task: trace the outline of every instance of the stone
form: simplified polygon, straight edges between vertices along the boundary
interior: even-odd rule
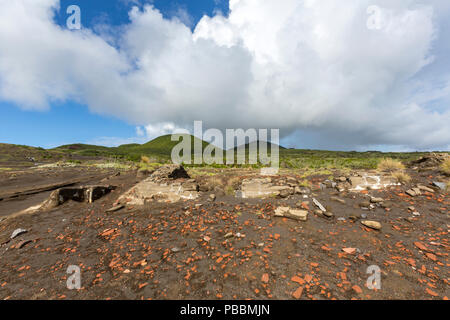
[[[283,198],[287,198],[289,195],[293,194],[292,188],[284,188],[279,191],[279,197]]]
[[[360,215],[361,219],[367,219],[367,214],[363,213]]]
[[[325,211],[321,214],[324,216],[328,218],[330,218],[334,217],[334,214],[330,212],[326,211]]]
[[[341,250],[348,254],[352,254],[356,253],[357,249],[355,248],[344,248]]]
[[[412,188],[414,189],[410,189],[405,192],[408,195],[412,197],[415,197],[421,194],[420,189],[416,188]]]
[[[11,236],[10,235],[10,239],[14,239],[14,238],[18,237],[18,236],[28,232],[26,229],[19,228],[15,230],[14,230]]]
[[[190,179],[189,175],[187,173],[182,165],[172,164],[168,165],[164,165],[159,168],[152,173],[150,177],[151,179],[155,181],[164,180],[174,180],[182,178],[185,179]]]
[[[228,232],[230,233],[225,234],[224,238],[229,238],[233,237],[233,233],[232,232]]]
[[[343,199],[341,199],[337,197],[332,196],[334,197],[329,198],[332,200],[338,202],[342,204],[346,204],[346,201]]]
[[[317,199],[313,198],[312,200],[313,202],[321,211],[326,212],[327,210],[325,208]]]
[[[385,200],[384,199],[377,197],[371,197],[371,200],[369,200],[373,203],[381,203]]]
[[[289,211],[285,216],[292,219],[300,221],[307,221],[308,211],[304,210],[290,209]]]
[[[289,212],[290,208],[288,207],[279,207],[275,210],[275,214],[273,214],[277,217],[284,217],[287,212]]]
[[[255,178],[251,179],[245,179],[242,181],[241,188],[240,192],[235,195],[245,198],[263,198],[279,196],[282,197],[286,197],[294,193],[294,188],[290,187],[286,185],[282,186],[277,186],[273,185],[271,178]]]
[[[209,200],[212,202],[216,200],[216,195],[214,194],[210,194],[209,196]]]
[[[300,221],[307,221],[308,211],[304,210],[292,209],[288,207],[278,207],[275,211],[274,217],[284,217]]]
[[[105,211],[108,213],[111,212],[115,212],[120,210],[124,208],[126,206],[122,205],[119,204],[119,205],[114,206],[111,208]]]
[[[376,221],[366,220],[361,221],[361,223],[367,227],[376,230],[380,230],[382,227],[380,223]]]
[[[444,191],[446,190],[446,184],[442,182],[433,181],[433,185]]]
[[[184,191],[188,191],[197,192],[199,191],[199,185],[194,181],[187,181],[184,183],[182,183],[182,187]]]
[[[422,191],[432,193],[436,192],[434,190],[428,187],[420,185],[416,186]]]
[[[20,249],[24,247],[28,244],[34,241],[32,240],[24,240],[20,242],[16,245],[15,246],[16,249]]]
[[[172,203],[180,201],[181,199],[188,200],[192,200],[197,199],[199,195],[198,191],[198,185],[194,182],[189,181],[185,182],[181,181],[166,181],[166,183],[155,181],[152,176],[140,182],[131,188],[126,192],[120,196],[117,202],[118,204],[142,206],[152,201],[163,202],[168,202]]]

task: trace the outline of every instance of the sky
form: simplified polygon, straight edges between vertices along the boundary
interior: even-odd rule
[[[393,151],[450,150],[450,0],[198,0],[194,1],[146,0],[0,0],[0,142],[38,146],[49,148],[71,143],[84,143],[114,146],[126,143],[143,143],[162,134],[168,134],[180,129],[191,129],[195,120],[202,120],[204,129],[280,129],[281,144],[286,147],[338,150],[370,150]],[[72,12],[66,12],[71,4],[80,7],[80,29],[70,29]]]

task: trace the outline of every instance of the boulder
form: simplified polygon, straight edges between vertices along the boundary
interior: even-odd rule
[[[187,179],[191,178],[189,176],[182,165],[171,164],[169,165],[164,165],[159,168],[152,173],[150,177],[153,181],[174,180],[184,178],[182,179]]]
[[[293,209],[288,207],[278,207],[275,211],[275,217],[284,217],[299,221],[307,221],[308,211],[304,210]]]
[[[361,221],[361,223],[367,227],[376,230],[380,230],[382,227],[380,223],[376,221],[366,220]]]

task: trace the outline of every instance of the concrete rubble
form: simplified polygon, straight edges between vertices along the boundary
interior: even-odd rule
[[[176,202],[182,199],[196,199],[199,195],[199,187],[195,180],[190,178],[184,168],[180,165],[164,165],[151,174],[151,176],[137,184],[129,190],[120,196],[116,203],[126,205],[134,205],[141,206],[153,201],[164,202]]]

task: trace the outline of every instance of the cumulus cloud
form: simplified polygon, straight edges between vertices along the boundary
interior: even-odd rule
[[[192,31],[180,18],[166,19],[153,6],[135,7],[129,13],[131,23],[116,30],[113,39],[94,33],[90,30],[68,31],[53,22],[54,11],[59,7],[59,0],[0,0],[0,98],[27,109],[47,109],[56,101],[75,100],[88,105],[91,111],[118,117],[136,125],[161,131],[168,122],[175,127],[190,127],[194,120],[204,120],[204,127],[227,128],[280,128],[282,136],[294,145],[301,145],[303,139],[310,137],[320,145],[338,146],[344,148],[385,145],[416,149],[450,148],[450,113],[449,109],[450,75],[443,66],[448,66],[449,37],[444,31],[449,24],[450,6],[447,0],[367,0],[349,1],[327,0],[229,0],[230,10],[228,17],[217,14],[212,17],[204,16]]]

